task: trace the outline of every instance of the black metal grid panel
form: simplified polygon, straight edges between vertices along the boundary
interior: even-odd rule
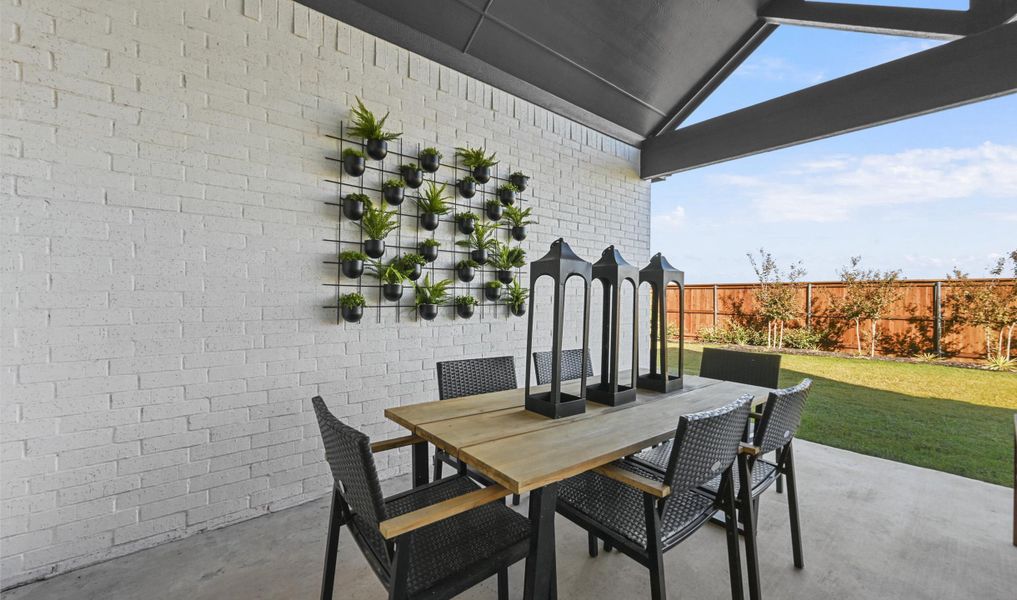
[[[477,308],[472,319],[498,315],[498,307],[504,307],[503,316],[512,316],[507,302],[488,300],[483,292],[487,281],[495,280],[497,270],[485,265],[477,268],[474,280],[469,283],[460,281],[456,273],[456,263],[470,257],[470,250],[455,244],[465,236],[458,229],[454,214],[473,211],[478,217],[478,223],[492,224],[486,214],[485,205],[488,200],[498,199],[497,187],[509,181],[510,168],[502,176],[502,163],[495,164],[489,183],[477,186],[477,192],[473,198],[462,197],[456,184],[461,178],[471,174],[471,170],[462,164],[452,148],[448,153],[454,158],[452,163],[441,162],[437,173],[424,173],[424,183],[417,189],[405,188],[405,199],[399,207],[391,207],[381,196],[383,182],[390,177],[402,177],[400,166],[419,162],[419,154],[423,148],[419,142],[415,143],[416,153],[406,154],[402,137],[391,144],[386,157],[379,161],[368,157],[364,174],[354,178],[342,170],[342,153],[348,146],[366,152],[366,143],[345,137],[345,122],[340,122],[339,136],[325,134],[336,142],[337,155],[324,157],[338,165],[338,178],[324,180],[337,186],[337,201],[324,203],[337,208],[336,238],[322,240],[336,244],[336,259],[322,262],[336,267],[336,283],[322,284],[335,289],[335,304],[322,307],[335,311],[337,325],[344,323],[338,297],[352,288],[364,295],[368,303],[364,309],[375,309],[376,322],[380,323],[383,309],[396,308],[396,323],[401,320],[402,309],[409,309],[415,320],[420,319],[413,301],[413,289],[408,285],[400,301],[393,302],[383,299],[380,279],[376,284],[366,283],[367,270],[354,283],[342,275],[338,254],[345,249],[363,249],[364,235],[357,222],[355,238],[343,238],[343,224],[347,219],[341,209],[344,196],[350,193],[374,194],[371,202],[378,202],[388,210],[398,208],[399,227],[386,238],[386,254],[381,260],[386,262],[398,254],[417,252],[419,244],[428,237],[434,238],[436,231],[426,231],[419,226],[420,209],[417,201],[423,188],[428,182],[449,184],[453,191],[451,216],[441,216],[439,228],[452,226],[451,247],[439,246],[439,258],[423,267],[424,274],[430,274],[432,282],[438,279],[451,279],[453,283],[451,295],[452,301],[439,306],[450,310],[453,320],[461,319],[456,311],[454,301],[457,296],[472,295],[477,299]],[[510,226],[503,222],[497,225],[495,235],[504,234],[504,243],[513,244]],[[410,230],[405,237],[411,237],[412,246],[404,242],[404,220],[411,220]],[[524,208],[523,192],[517,192],[515,205]],[[438,180],[442,172],[453,174],[450,180]],[[522,285],[522,268],[516,268],[516,278]],[[364,185],[368,178],[377,179],[376,186]],[[395,244],[388,243],[395,235]],[[411,200],[413,205],[411,210],[407,205]]]

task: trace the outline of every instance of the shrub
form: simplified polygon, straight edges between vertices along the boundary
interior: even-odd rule
[[[822,335],[820,333],[809,328],[790,328],[784,330],[784,336],[783,341],[785,346],[790,348],[808,350],[814,350],[819,349]]]

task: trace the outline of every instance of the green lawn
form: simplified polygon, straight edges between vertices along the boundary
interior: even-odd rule
[[[783,355],[780,386],[791,386],[807,376],[815,380],[799,434],[800,438],[861,453],[956,474],[1009,487],[1013,487],[1013,464],[1014,414],[1017,410],[1017,375],[1013,374],[932,365],[821,356]],[[698,374],[702,345],[687,345],[685,371],[691,374]]]

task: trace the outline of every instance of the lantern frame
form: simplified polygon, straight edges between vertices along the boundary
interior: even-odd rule
[[[601,282],[603,289],[603,305],[600,382],[589,387],[587,392],[589,400],[616,407],[636,400],[639,363],[639,269],[624,260],[620,252],[612,245],[603,251],[602,256],[592,267],[592,279]],[[619,380],[619,364],[621,324],[621,303],[622,287],[627,280],[632,283],[632,349],[630,381],[628,385],[622,385]]]
[[[685,289],[684,272],[671,265],[661,253],[657,253],[651,259],[648,265],[639,271],[640,286],[644,283],[649,283],[651,287],[650,326],[650,363],[649,372],[640,374],[637,379],[637,387],[664,393],[682,389],[683,385],[684,355],[684,320],[685,312],[684,293]],[[679,343],[677,375],[670,375],[668,367],[667,338],[667,290],[670,283],[677,284],[679,291]]]

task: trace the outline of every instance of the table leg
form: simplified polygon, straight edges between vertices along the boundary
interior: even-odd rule
[[[427,442],[419,442],[412,445],[412,484],[414,488],[424,485],[428,483],[428,446]]]
[[[529,503],[529,516],[531,524],[531,533],[529,551],[525,565],[524,599],[529,600],[546,600],[556,598],[556,570],[554,522],[556,501],[559,484],[556,482],[530,492]]]

